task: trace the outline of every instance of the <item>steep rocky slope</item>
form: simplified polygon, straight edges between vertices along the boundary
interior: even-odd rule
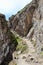
[[[29,65],[34,65],[37,64],[37,65],[43,65],[43,0],[34,0],[29,5],[27,5],[25,9],[23,9],[17,13],[15,16],[14,15],[12,17],[10,17],[9,21],[10,21],[11,30],[13,30],[13,32],[15,31],[16,32],[20,35],[25,37],[25,39],[23,38],[22,39],[24,39],[24,41],[26,41],[26,44],[30,46],[31,49],[30,50],[28,50],[28,54],[25,56],[25,53],[24,53],[25,59],[22,58],[23,55],[22,53],[18,55],[18,58],[16,59],[17,65],[20,65],[21,64],[21,65],[28,65],[29,64]],[[33,49],[35,50],[35,52],[33,52]],[[31,44],[29,43],[30,40]],[[13,61],[15,60],[15,58],[13,58],[14,60]],[[33,45],[32,48],[31,45]],[[25,37],[26,34],[27,36]],[[29,55],[29,53],[31,54]],[[22,61],[20,62],[20,60]],[[31,56],[31,55],[33,55]],[[28,56],[26,57],[26,56]],[[30,52],[29,52],[30,51]],[[27,62],[26,62],[27,61]]]
[[[37,1],[32,1],[30,4],[25,7],[15,15],[13,15],[9,18],[11,29],[12,29],[18,33],[18,34],[23,36],[27,35],[27,34],[32,26],[32,19],[34,11],[37,6]]]

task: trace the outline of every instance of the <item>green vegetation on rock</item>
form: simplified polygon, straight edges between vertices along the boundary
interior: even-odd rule
[[[33,44],[35,48],[36,45],[36,41],[32,40],[32,44]]]
[[[18,37],[16,37],[16,39],[18,43],[22,41],[23,40]]]
[[[11,64],[14,65],[18,65],[16,64]]]
[[[40,54],[41,54],[42,57],[43,55],[43,51],[42,50]]]
[[[21,53],[25,51],[27,49],[27,45],[25,43],[20,37],[16,36],[15,35],[11,33],[11,42],[17,46],[16,49],[16,51],[21,51]]]
[[[15,44],[16,42],[17,44],[17,41],[14,35],[11,33],[11,37],[10,35],[11,42]]]
[[[27,48],[27,45],[26,44],[18,43],[18,45],[16,49],[16,51],[21,51],[22,54]]]

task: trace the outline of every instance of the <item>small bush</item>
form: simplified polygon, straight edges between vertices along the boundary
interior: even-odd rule
[[[22,41],[23,40],[18,37],[16,37],[16,39],[18,43]]]
[[[41,54],[42,57],[43,55],[43,51],[39,54]]]
[[[16,44],[18,44],[17,40],[13,34],[11,33],[10,37],[11,41],[11,43]]]
[[[18,64],[13,64],[16,65]]]
[[[25,51],[27,49],[27,45],[22,45],[24,44],[19,43],[16,49],[16,51],[19,51],[20,49],[21,53]]]

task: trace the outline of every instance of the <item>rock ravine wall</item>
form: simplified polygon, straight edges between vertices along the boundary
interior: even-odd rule
[[[0,65],[3,60],[7,55],[9,51],[9,45],[10,41],[8,28],[7,23],[7,22],[4,15],[2,14],[0,14]]]

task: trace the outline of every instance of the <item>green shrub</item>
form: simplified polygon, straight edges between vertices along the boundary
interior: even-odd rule
[[[16,49],[16,51],[22,50],[21,51],[21,53],[25,51],[27,49],[27,45],[22,45],[24,44],[19,43]]]
[[[40,54],[41,54],[42,57],[43,55],[43,51],[42,50]]]
[[[35,48],[36,45],[36,41],[33,41],[32,39],[32,44],[33,44]]]
[[[18,43],[22,41],[23,40],[18,37],[16,37],[16,39]]]
[[[22,48],[21,52],[23,52],[27,49],[27,45],[24,45]]]
[[[11,32],[10,35],[11,44],[14,44],[15,48],[18,44],[18,43],[15,37]]]
[[[13,64],[16,65],[18,64]]]
[[[13,43],[15,45],[16,49],[16,51],[17,51],[21,50],[21,54],[23,52],[27,49],[27,45],[25,44],[20,43],[24,40],[20,39],[22,38],[16,37],[11,33],[10,35],[11,43]]]

